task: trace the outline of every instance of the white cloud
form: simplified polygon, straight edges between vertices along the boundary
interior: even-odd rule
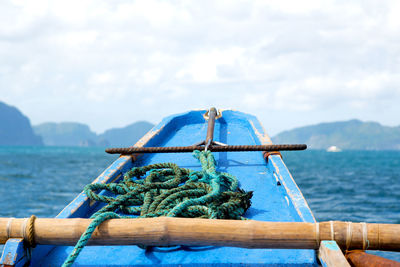
[[[284,128],[298,115],[302,121],[308,119],[318,121],[345,118],[355,114],[363,119],[380,119],[377,110],[385,108],[400,113],[399,103],[400,38],[399,1],[314,1],[203,1],[199,2],[173,1],[88,1],[1,1],[0,9],[0,98],[23,109],[32,119],[34,123],[49,120],[80,120],[88,123],[99,131],[115,125],[123,125],[140,118],[158,121],[164,115],[189,109],[214,105],[239,109],[256,114],[265,122],[273,114],[278,115],[290,112],[295,113],[276,127]],[[400,124],[393,114],[386,113],[381,121]],[[63,109],[60,113],[54,108],[61,105]],[[131,116],[119,116],[123,110]]]
[[[98,85],[111,83],[115,81],[115,75],[109,72],[104,72],[102,73],[95,73],[90,76],[88,80],[88,84],[94,85]]]

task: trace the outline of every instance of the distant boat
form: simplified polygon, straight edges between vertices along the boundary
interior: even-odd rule
[[[325,151],[330,152],[341,152],[342,150],[336,146],[331,146]]]

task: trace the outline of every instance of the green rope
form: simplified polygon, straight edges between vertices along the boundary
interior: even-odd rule
[[[192,155],[200,161],[202,168],[201,172],[178,167],[176,164],[170,163],[155,164],[142,167],[136,167],[125,173],[123,180],[118,183],[102,184],[98,183],[86,185],[84,189],[85,194],[92,200],[106,203],[106,205],[91,216],[93,220],[85,231],[64,263],[64,267],[71,266],[91,237],[97,226],[108,219],[117,218],[130,218],[135,215],[139,218],[144,218],[164,216],[175,217],[221,219],[247,219],[242,216],[251,204],[252,192],[245,192],[238,187],[238,180],[233,176],[227,173],[217,172],[215,160],[210,151],[194,151]],[[106,196],[95,192],[105,190],[114,194],[115,197]]]

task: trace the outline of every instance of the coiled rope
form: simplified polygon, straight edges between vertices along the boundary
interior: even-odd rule
[[[192,155],[200,161],[202,168],[201,172],[179,167],[172,163],[163,163],[150,165],[142,167],[136,167],[125,173],[122,181],[118,183],[102,184],[98,183],[86,185],[84,189],[85,194],[92,200],[107,203],[106,205],[91,216],[93,220],[81,237],[64,263],[64,267],[71,266],[87,243],[95,229],[104,221],[114,218],[131,218],[135,215],[139,218],[157,217],[162,216],[196,218],[223,219],[247,219],[242,216],[251,205],[252,191],[246,192],[238,187],[238,180],[233,176],[227,173],[217,172],[214,156],[210,151],[194,151]],[[105,190],[115,195],[115,197],[99,194],[100,190]]]

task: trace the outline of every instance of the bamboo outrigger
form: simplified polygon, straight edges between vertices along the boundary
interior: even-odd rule
[[[169,154],[173,152],[187,152],[197,150],[210,150],[215,152],[218,168],[237,176],[243,189],[254,191],[252,205],[244,215],[250,220],[219,220],[161,217],[155,218],[111,219],[102,223],[94,232],[86,247],[76,260],[75,266],[99,266],[164,265],[173,266],[212,265],[319,266],[350,266],[342,252],[356,249],[363,250],[381,250],[400,251],[400,225],[341,222],[316,222],[304,198],[283,162],[278,150],[304,150],[306,145],[273,145],[256,118],[239,112],[227,110],[218,112],[213,108],[208,111],[194,111],[166,118],[131,148],[111,149],[107,152],[123,154],[92,183],[106,184],[119,181],[127,171],[136,166],[172,161],[183,167],[199,169],[198,163],[187,153]],[[71,251],[81,235],[92,221],[89,217],[103,207],[102,203],[90,199],[82,193],[55,218],[0,218],[0,243],[5,243],[0,266],[60,266]],[[357,266],[367,255],[355,252],[345,254],[351,265]],[[398,266],[396,262],[386,261],[387,266]],[[204,141],[198,143],[206,129],[207,134]],[[105,192],[100,192],[105,196],[112,196]],[[264,153],[248,151],[265,151]]]
[[[250,248],[313,249],[319,249],[321,240],[333,240],[344,250],[364,249],[395,251],[400,251],[400,225],[396,224],[353,223],[349,222],[333,221],[316,223],[296,222],[270,222],[250,220],[218,220],[183,218],[159,217],[157,218],[120,219],[110,219],[99,226],[94,233],[88,245],[126,245],[169,246],[183,245],[190,246],[222,246]],[[4,243],[10,238],[24,238],[26,242],[42,245],[61,245],[68,246],[75,245],[92,220],[79,218],[71,219],[46,219],[38,218],[33,221],[33,241],[28,239],[30,228],[29,223],[30,219],[0,218],[0,243]]]

